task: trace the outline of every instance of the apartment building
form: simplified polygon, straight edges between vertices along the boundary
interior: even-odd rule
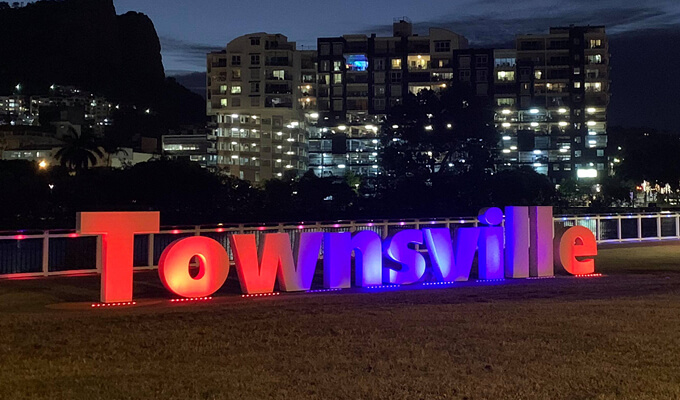
[[[315,53],[297,50],[295,42],[289,42],[285,35],[262,33],[244,35],[229,42],[224,50],[207,54],[207,108],[217,140],[217,167],[237,177],[255,182],[272,178],[283,177],[285,173],[296,174],[304,172],[308,164],[308,127],[311,119],[318,116],[316,112]]]
[[[317,42],[318,74],[318,90],[316,98],[319,116],[317,126],[311,133],[309,148],[309,164],[319,176],[342,176],[348,171],[369,177],[377,176],[379,172],[378,159],[379,136],[380,126],[386,114],[394,107],[400,104],[407,93],[417,93],[424,89],[441,90],[453,77],[452,55],[454,50],[468,47],[467,40],[462,36],[445,29],[431,28],[426,36],[414,35],[412,23],[404,17],[393,21],[393,36],[380,38],[375,35],[347,35],[331,38],[319,38]]]
[[[552,28],[546,35],[521,35],[516,38],[516,48],[511,50],[495,50],[493,69],[494,89],[493,93],[496,109],[496,126],[501,135],[499,168],[533,167],[537,172],[548,175],[556,184],[565,179],[576,179],[594,183],[608,174],[609,168],[607,158],[607,109],[610,97],[609,64],[609,49],[605,28],[601,26],[585,27],[571,26]]]

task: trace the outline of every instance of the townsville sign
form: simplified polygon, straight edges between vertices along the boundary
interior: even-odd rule
[[[276,282],[282,292],[310,291],[320,253],[323,249],[323,284],[326,290],[392,284],[407,285],[422,281],[429,267],[432,278],[439,282],[467,281],[470,277],[474,256],[478,255],[478,279],[487,280],[553,276],[555,266],[575,275],[594,273],[594,256],[598,253],[594,235],[586,227],[574,226],[554,233],[552,207],[505,207],[504,213],[500,208],[486,208],[479,212],[479,227],[459,227],[453,236],[448,228],[403,229],[384,239],[371,230],[353,232],[301,232],[293,249],[288,233],[265,233],[258,246],[255,234],[233,234],[228,237],[242,291],[246,294],[273,293]],[[101,301],[105,303],[131,302],[133,294],[133,246],[135,234],[158,233],[160,228],[159,212],[84,212],[77,215],[77,231],[82,234],[102,234]],[[230,261],[227,251],[220,243],[208,237],[196,236],[173,241],[162,253],[158,268],[160,280],[168,290],[182,297],[208,297],[222,287],[229,273]],[[192,275],[188,266],[194,258],[199,260],[199,272]],[[427,250],[426,255],[416,249],[416,245]]]

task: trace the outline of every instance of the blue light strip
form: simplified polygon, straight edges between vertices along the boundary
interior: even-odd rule
[[[326,289],[310,290],[306,291],[306,293],[318,293],[329,292],[340,291],[343,289],[339,288],[334,288],[330,289]]]
[[[441,282],[426,282],[421,285],[424,286],[434,286],[447,285],[451,285],[456,283],[458,282],[452,281],[445,281]]]
[[[479,283],[496,282],[503,282],[507,280],[505,279],[498,279],[480,280],[479,279],[475,281]]]
[[[395,288],[400,287],[402,286],[398,284],[394,284],[392,285],[386,285],[368,286],[364,288],[369,289],[378,289],[391,288]]]

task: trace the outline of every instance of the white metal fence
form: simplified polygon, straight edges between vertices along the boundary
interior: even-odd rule
[[[71,275],[97,273],[101,266],[101,237],[96,235],[79,235],[71,231],[44,231],[40,232],[22,232],[0,233],[0,278],[15,278],[60,275]],[[212,238],[219,242],[232,254],[227,243],[230,234],[256,234],[258,241],[263,234],[275,232],[289,233],[293,244],[299,233],[309,231],[336,232],[352,232],[371,229],[384,237],[404,229],[420,229],[428,227],[445,227],[454,232],[456,228],[477,226],[477,219],[473,217],[460,218],[360,221],[344,221],[332,223],[273,224],[267,225],[196,226],[190,227],[164,228],[157,234],[135,235],[134,265],[136,269],[155,269],[163,249],[173,241],[183,237],[198,235]],[[651,213],[647,214],[623,214],[579,216],[569,215],[554,217],[554,228],[579,225],[587,227],[594,233],[599,243],[620,243],[637,241],[680,240],[680,213]]]

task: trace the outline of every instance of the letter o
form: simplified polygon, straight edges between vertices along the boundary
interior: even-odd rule
[[[161,256],[158,269],[160,278],[164,286],[170,291],[182,297],[203,297],[211,295],[221,288],[227,278],[229,271],[229,260],[228,253],[220,243],[210,238],[198,236],[175,240],[164,250]],[[199,259],[200,271],[196,277],[192,277],[189,272],[189,264],[194,255]]]

